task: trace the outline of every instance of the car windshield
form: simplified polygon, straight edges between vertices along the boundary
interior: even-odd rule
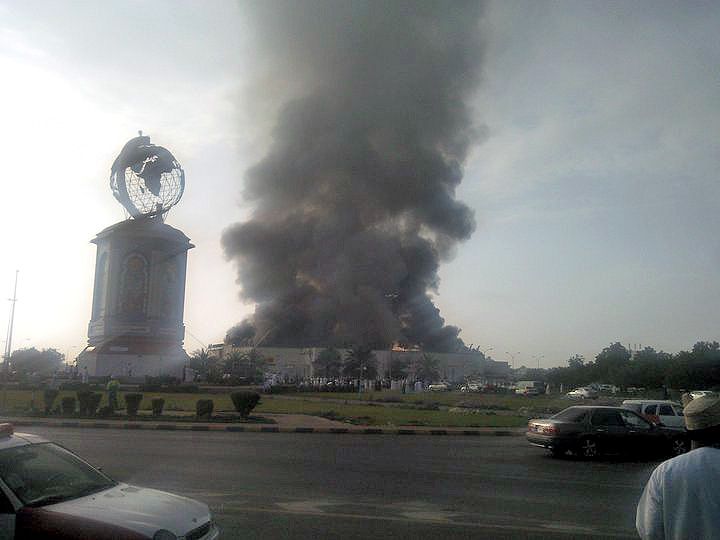
[[[50,443],[43,443],[10,448],[0,451],[0,478],[25,506],[42,506],[73,499],[101,491],[116,485],[114,481],[78,458],[60,446]]]

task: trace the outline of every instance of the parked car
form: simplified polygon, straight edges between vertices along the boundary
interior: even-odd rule
[[[476,383],[466,383],[460,387],[460,391],[463,392],[481,392],[482,388],[480,384]]]
[[[690,445],[686,433],[653,424],[635,412],[621,407],[589,406],[574,406],[566,409],[548,419],[534,419],[529,421],[526,438],[533,445],[549,449],[554,456],[560,456],[570,451],[584,458],[593,458],[602,454],[634,454],[647,457],[655,454],[678,455],[687,451]]]
[[[594,399],[598,398],[598,392],[592,388],[586,387],[582,387],[573,390],[567,393],[567,397],[574,399]]]
[[[170,540],[176,539],[213,540],[219,537],[219,530],[213,520],[207,505],[198,501],[157,490],[139,487],[117,482],[63,447],[34,435],[15,433],[11,424],[0,424],[0,538],[60,538],[65,539],[78,538],[137,540],[141,539]]]
[[[433,383],[428,386],[428,390],[431,391],[450,391],[450,387],[447,383],[441,382],[437,383]]]
[[[667,427],[679,429],[685,429],[685,424],[682,405],[668,400],[626,400],[622,402],[622,406],[636,412],[652,422],[661,424]]]
[[[537,395],[544,394],[546,389],[546,384],[542,381],[533,380],[531,381],[517,381],[516,386],[515,393],[522,395]]]

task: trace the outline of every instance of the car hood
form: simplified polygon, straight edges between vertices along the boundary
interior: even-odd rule
[[[65,514],[71,516],[90,518],[128,529],[151,537],[160,529],[169,530],[178,536],[182,536],[206,523],[210,518],[210,513],[207,505],[198,501],[158,490],[120,483],[113,488],[88,496],[44,507],[52,512]]]

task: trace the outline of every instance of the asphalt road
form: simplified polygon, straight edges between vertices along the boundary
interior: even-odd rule
[[[171,432],[55,428],[24,428],[67,446],[120,481],[177,492],[209,503],[226,538],[465,538],[551,538],[622,537],[637,538],[634,529],[635,505],[656,462],[609,460],[586,462],[569,458],[556,460],[540,449],[530,447],[522,437],[472,437]]]

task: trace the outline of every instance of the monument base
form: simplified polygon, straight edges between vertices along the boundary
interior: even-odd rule
[[[177,344],[145,343],[134,340],[126,344],[112,343],[95,346],[88,346],[77,358],[77,367],[81,374],[87,367],[87,374],[92,377],[113,376],[126,379],[143,379],[147,377],[170,376],[182,381],[184,374],[184,368],[187,364],[189,358],[186,352]]]

